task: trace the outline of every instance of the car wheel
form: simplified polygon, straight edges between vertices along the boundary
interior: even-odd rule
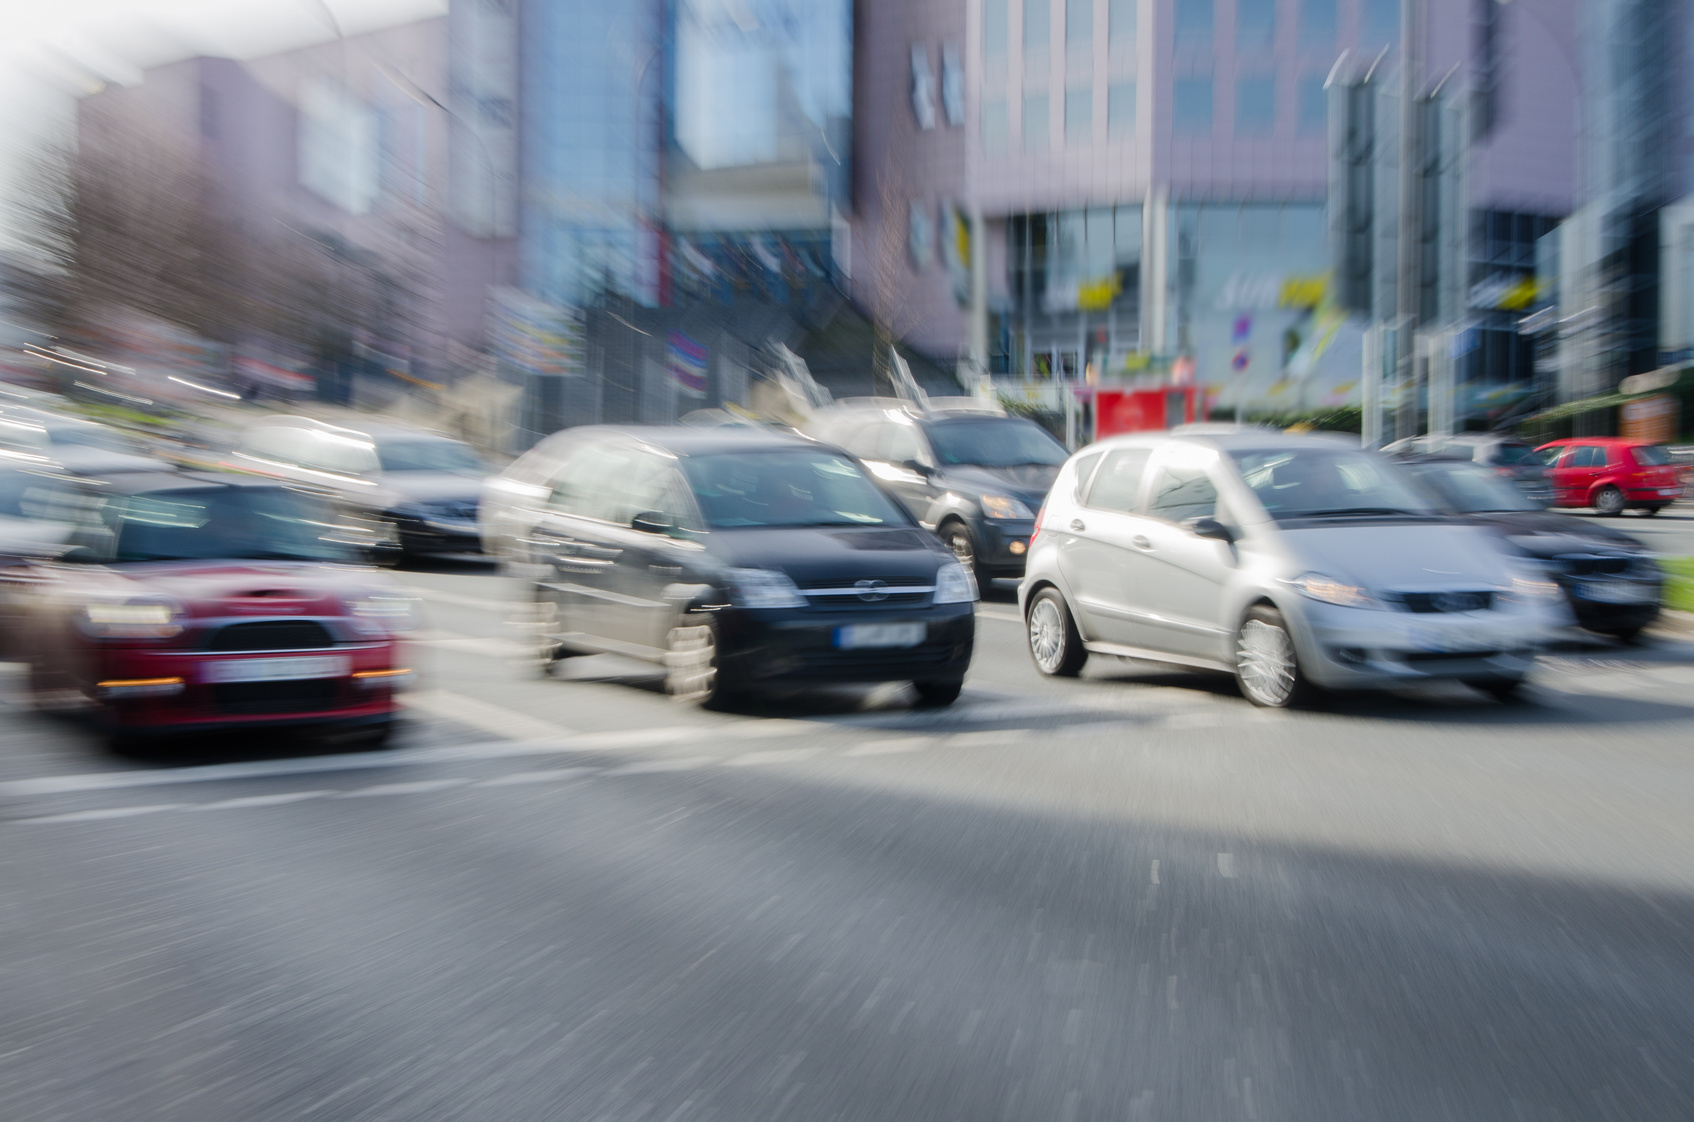
[[[980,567],[974,542],[967,527],[961,523],[955,521],[946,524],[941,531],[942,540],[953,552],[956,559],[972,573],[977,583],[979,592],[984,593],[991,587],[992,577]]]
[[[1050,586],[1037,593],[1029,608],[1026,632],[1030,653],[1038,671],[1047,676],[1076,677],[1086,662],[1088,655],[1077,628],[1061,594]]]
[[[1614,485],[1606,485],[1600,489],[1594,498],[1593,503],[1594,507],[1600,514],[1608,516],[1616,516],[1622,513],[1626,501],[1623,492]]]
[[[677,700],[695,701],[707,708],[728,708],[745,698],[744,692],[731,687],[720,670],[715,620],[709,616],[691,615],[670,630],[664,659],[666,692]]]
[[[1525,680],[1520,677],[1495,678],[1467,680],[1465,684],[1502,702],[1508,702],[1520,699]]]
[[[1662,504],[1645,507],[1642,511],[1643,515],[1649,517],[1658,515],[1663,508]]]
[[[918,696],[920,708],[944,708],[954,703],[960,695],[963,684],[962,680],[926,681],[914,681],[913,686]]]
[[[1267,605],[1258,605],[1248,612],[1236,638],[1235,676],[1242,693],[1255,706],[1267,708],[1288,708],[1308,700],[1313,690],[1301,669],[1292,635],[1281,612]]]
[[[540,673],[544,676],[550,673],[553,664],[563,659],[576,657],[580,652],[564,647],[558,638],[561,633],[561,614],[557,601],[537,586],[532,589],[533,617],[533,626],[535,630],[535,656]]]
[[[1645,629],[1645,624],[1606,632],[1621,644],[1632,645],[1639,641],[1642,634]]]

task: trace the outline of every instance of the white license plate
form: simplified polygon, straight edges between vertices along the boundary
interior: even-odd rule
[[[1578,586],[1578,595],[1587,600],[1606,603],[1639,603],[1650,602],[1657,599],[1657,592],[1652,586],[1620,581],[1621,582],[1596,582]]]
[[[1658,491],[1661,496],[1679,496],[1681,489],[1680,487],[1672,487],[1670,488],[1662,488]]]
[[[1502,644],[1501,637],[1493,632],[1450,632],[1435,628],[1414,628],[1410,635],[1413,646],[1418,650],[1435,653],[1462,653],[1470,651],[1497,650]]]
[[[842,626],[835,630],[835,646],[839,649],[890,648],[904,648],[919,645],[926,638],[927,628],[924,623],[883,623]]]
[[[214,684],[297,680],[342,677],[350,674],[350,664],[347,658],[339,656],[309,656],[215,661],[205,664],[202,669],[202,681]]]

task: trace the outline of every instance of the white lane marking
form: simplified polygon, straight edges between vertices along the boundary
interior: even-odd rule
[[[307,791],[235,798],[209,803],[195,805],[184,809],[201,810],[241,809],[282,805],[328,796],[335,792],[327,790],[312,790]]]
[[[768,750],[749,752],[725,761],[725,766],[752,766],[792,762],[807,759],[817,754],[822,750],[813,746],[803,748]]]
[[[424,793],[467,784],[471,782],[468,778],[449,778],[445,779],[426,780],[376,785],[338,793],[337,798],[356,798]]]
[[[490,600],[482,598],[472,597],[424,586],[406,586],[401,591],[430,602],[495,611],[508,611],[518,605],[516,600]]]
[[[184,804],[155,804],[155,805],[120,807],[81,811],[15,820],[21,824],[47,824],[80,822],[129,817],[179,809]]]
[[[720,762],[720,757],[680,757],[678,758],[643,761],[614,768],[604,772],[604,776],[617,776],[690,770]]]
[[[596,773],[599,769],[584,767],[565,768],[529,771],[512,773],[476,783],[476,787],[496,787],[514,785],[564,781]]]
[[[929,737],[909,737],[867,742],[847,750],[842,755],[850,757],[859,757],[920,752],[925,750],[934,744],[935,740]]]
[[[987,609],[979,607],[976,613],[978,617],[1021,624],[1024,620],[1018,614]]]
[[[1233,879],[1236,875],[1233,853],[1221,852],[1216,855],[1217,865],[1220,875],[1227,879]]]
[[[438,717],[475,727],[482,731],[519,740],[571,736],[573,730],[557,724],[449,691],[429,690],[402,696],[408,706]]]
[[[1150,879],[1150,883],[1156,885],[1160,883],[1159,872],[1160,861],[1156,859],[1151,860]]]
[[[582,734],[573,736],[568,747],[572,750],[597,750],[630,747],[646,747],[686,741],[700,741],[712,738],[712,731],[708,728],[688,726],[659,726],[653,728]]]

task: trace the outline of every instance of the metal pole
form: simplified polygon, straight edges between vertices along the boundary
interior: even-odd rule
[[[1418,402],[1414,337],[1421,320],[1422,198],[1422,116],[1419,94],[1422,81],[1423,0],[1401,0],[1401,93],[1400,182],[1396,299],[1398,317],[1401,322],[1396,357],[1400,394],[1395,429],[1398,440],[1415,435],[1418,427]]]
[[[1382,447],[1382,415],[1381,386],[1384,367],[1384,325],[1376,322],[1366,329],[1363,339],[1360,388],[1361,410],[1361,446],[1368,451]]]

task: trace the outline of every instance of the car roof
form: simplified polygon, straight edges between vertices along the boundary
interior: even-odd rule
[[[382,421],[371,423],[359,422],[355,425],[341,425],[301,415],[279,415],[255,422],[249,429],[268,428],[297,428],[329,433],[339,436],[361,437],[376,443],[398,440],[428,440],[458,443],[464,443],[451,436],[443,433]]]
[[[1353,434],[1340,433],[1320,434],[1294,434],[1270,429],[1244,429],[1239,431],[1217,432],[1173,433],[1162,431],[1128,434],[1111,437],[1088,446],[1083,451],[1172,443],[1185,443],[1229,452],[1310,448],[1332,450],[1343,445],[1340,438],[1357,439]]]
[[[647,444],[679,456],[702,455],[723,452],[759,450],[795,450],[808,448],[833,447],[800,435],[758,428],[703,428],[691,426],[585,426],[567,431],[584,440],[606,441],[619,439]]]
[[[1651,445],[1658,442],[1637,439],[1611,436],[1595,436],[1593,437],[1580,437],[1562,438],[1547,442],[1537,447],[1545,447],[1557,445],[1584,444],[1589,445]]]

